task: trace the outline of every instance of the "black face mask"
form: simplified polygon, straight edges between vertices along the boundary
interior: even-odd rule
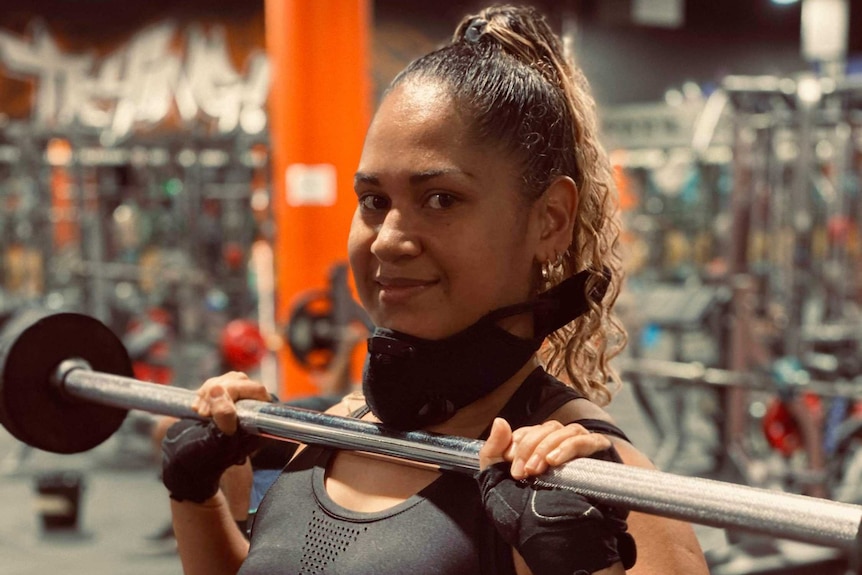
[[[363,392],[370,409],[385,425],[402,430],[417,429],[447,420],[458,410],[491,392],[513,376],[539,348],[548,335],[588,311],[590,301],[601,301],[609,282],[608,276],[593,289],[588,299],[585,288],[590,272],[584,271],[569,278],[530,301],[505,307],[491,312],[463,331],[439,340],[430,340],[383,328],[376,328],[368,341],[368,353],[363,375]],[[521,338],[498,326],[500,319],[532,311],[534,324],[534,338]]]

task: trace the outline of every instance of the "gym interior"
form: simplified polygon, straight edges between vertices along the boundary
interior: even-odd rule
[[[447,0],[430,3],[401,0],[31,0],[0,9],[0,312],[7,325],[23,310],[71,311],[98,319],[124,344],[135,379],[190,390],[224,370],[246,371],[282,399],[350,392],[360,377],[370,321],[353,296],[345,249],[354,200],[353,176],[373,109],[397,71],[446,40],[455,21],[485,4]],[[629,337],[625,353],[613,361],[623,384],[607,409],[662,472],[804,497],[815,519],[821,502],[844,502],[853,519],[862,501],[862,2],[849,0],[536,0],[591,83],[619,194],[625,283],[616,308]],[[132,408],[106,441],[84,451],[62,455],[31,445],[6,424],[14,404],[3,373],[0,443],[0,574],[181,574],[166,495],[159,479],[158,414]],[[859,537],[795,535],[780,512],[770,519],[731,520],[709,514],[694,527],[714,575],[862,573]],[[48,424],[49,415],[33,404],[19,419]],[[3,333],[2,360],[12,341]]]

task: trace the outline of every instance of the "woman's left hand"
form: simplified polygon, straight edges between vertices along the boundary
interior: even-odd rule
[[[566,490],[520,481],[578,457],[594,456],[601,459],[620,461],[610,441],[604,434],[592,433],[577,423],[565,425],[555,421],[513,430],[505,420],[497,418],[480,453],[480,472],[476,475],[485,511],[504,541],[512,545],[527,567],[522,572],[561,575],[575,573],[623,573],[625,568],[634,565],[636,557],[636,545],[627,531],[626,510],[598,504],[583,495]],[[572,553],[573,546],[577,546],[578,552]]]
[[[556,421],[548,421],[540,425],[518,428],[513,432],[507,421],[501,418],[495,418],[489,436],[479,454],[481,470],[496,463],[507,461],[511,463],[510,475],[515,480],[542,474],[551,466],[557,466],[579,457],[586,457],[611,447],[611,441],[604,435],[591,432],[579,424],[575,423],[564,425]]]

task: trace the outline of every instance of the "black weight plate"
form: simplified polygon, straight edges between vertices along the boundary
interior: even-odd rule
[[[75,453],[88,450],[104,442],[121,426],[126,414],[125,410],[77,400],[60,392],[51,380],[57,366],[66,359],[82,358],[96,371],[131,377],[133,373],[130,359],[122,343],[109,328],[94,318],[76,313],[54,313],[29,308],[10,318],[0,333],[0,422],[16,438],[33,447],[56,453]]]
[[[334,354],[337,345],[335,320],[332,314],[333,303],[328,291],[313,291],[301,298],[293,308],[289,317],[286,332],[286,339],[289,347],[294,357],[303,367],[317,369],[325,369]]]

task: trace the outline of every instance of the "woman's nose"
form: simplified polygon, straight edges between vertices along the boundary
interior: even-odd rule
[[[421,247],[415,232],[411,230],[408,220],[399,210],[390,210],[376,231],[376,236],[371,245],[371,253],[382,261],[394,261],[403,257],[413,257],[421,253]]]

